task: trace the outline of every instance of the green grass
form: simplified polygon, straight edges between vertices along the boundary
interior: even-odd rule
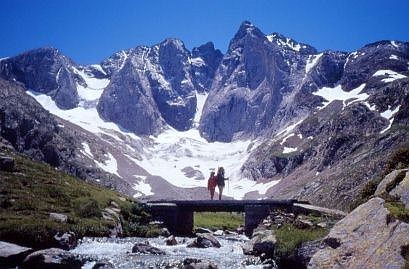
[[[36,248],[54,246],[52,238],[56,232],[74,231],[78,237],[87,236],[106,236],[114,224],[101,219],[101,210],[109,205],[113,201],[119,205],[122,211],[121,217],[126,235],[144,235],[151,232],[147,226],[150,219],[148,214],[141,209],[138,204],[122,196],[116,192],[77,179],[48,165],[33,161],[24,157],[7,153],[15,158],[17,171],[12,173],[0,171],[1,182],[0,187],[0,240],[9,241]],[[49,212],[63,213],[69,217],[67,223],[60,223],[49,219]]]
[[[300,229],[291,224],[287,224],[275,230],[277,241],[275,252],[275,256],[281,258],[289,257],[293,255],[295,251],[303,242],[312,241],[321,238],[325,237],[328,233],[327,229],[315,227],[315,228],[304,229]]]
[[[385,203],[385,204],[386,207],[390,213],[390,217],[392,217],[392,219],[396,219],[409,223],[409,210],[405,208],[405,206],[402,202],[398,201],[394,201]]]
[[[214,230],[233,230],[240,226],[244,224],[244,215],[240,213],[215,212],[214,212],[198,212],[194,214],[194,224],[195,228],[200,227],[209,229]]]

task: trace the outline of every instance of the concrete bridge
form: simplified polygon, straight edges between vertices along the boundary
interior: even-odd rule
[[[292,212],[314,211],[303,206],[307,202],[300,202],[296,200],[273,200],[269,199],[267,200],[181,200],[169,200],[149,201],[146,203],[154,219],[164,223],[172,234],[180,236],[190,236],[193,232],[193,224],[194,220],[193,215],[194,212],[245,212],[245,234],[249,236],[262,220],[269,215],[270,211],[275,209],[279,209]]]

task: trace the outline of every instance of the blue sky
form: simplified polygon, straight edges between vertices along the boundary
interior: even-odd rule
[[[12,0],[0,0],[0,57],[11,56],[30,49],[45,46],[52,46],[60,49],[65,54],[80,64],[97,63],[116,51],[140,45],[150,45],[158,43],[167,37],[181,38],[189,49],[212,40],[218,48],[225,52],[230,41],[242,21],[249,20],[265,33],[278,32],[302,42],[308,43],[320,50],[328,49],[349,51],[354,50],[368,43],[384,39],[409,41],[409,0],[391,0],[387,1],[369,0],[340,1],[318,0],[305,1],[297,0],[286,1],[260,0],[247,1],[233,0],[210,0],[204,1],[184,0],[134,1],[130,0],[104,1]]]

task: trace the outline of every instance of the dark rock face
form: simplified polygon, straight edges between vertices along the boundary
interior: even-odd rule
[[[407,61],[409,58],[409,43],[403,42],[380,41],[365,46],[357,51],[349,54],[345,65],[343,78],[341,79],[340,83],[345,86],[345,89],[349,90],[357,87],[363,83],[369,80],[374,73],[379,70],[392,70],[398,72],[407,72]]]
[[[228,142],[237,137],[259,134],[271,126],[273,120],[283,102],[283,100],[292,90],[296,81],[300,80],[305,75],[303,72],[308,54],[317,52],[313,48],[296,42],[278,35],[272,35],[268,38],[257,28],[248,22],[244,22],[230,43],[228,51],[224,56],[216,73],[212,88],[205,106],[200,125],[201,134],[209,140]]]
[[[195,84],[199,92],[200,91],[208,91],[211,87],[216,71],[224,55],[219,50],[214,48],[214,44],[211,42],[209,42],[192,50],[192,58],[190,61],[192,65],[192,69],[195,79]]]
[[[105,90],[99,101],[98,110],[101,116],[105,119],[117,123],[121,126],[137,134],[148,135],[157,133],[167,124],[178,130],[186,130],[191,127],[196,110],[197,103],[195,92],[201,92],[206,91],[211,83],[215,69],[221,56],[219,51],[214,49],[213,44],[207,44],[195,50],[194,59],[181,41],[176,39],[167,39],[161,43],[152,47],[140,47],[124,52],[115,54],[110,58],[101,64],[103,68],[112,74],[111,83]]]
[[[144,81],[132,65],[131,61],[127,61],[121,70],[113,76],[111,83],[102,95],[98,104],[98,110],[101,116],[107,120],[112,121],[129,130],[139,134],[151,134],[157,131],[163,124],[163,123],[150,94],[145,87],[146,81]]]
[[[76,107],[78,103],[78,96],[75,81],[72,73],[70,69],[73,64],[71,60],[60,53],[57,49],[51,48],[41,48],[35,50],[29,51],[20,55],[0,61],[0,77],[6,79],[20,82],[24,85],[26,89],[45,94],[51,96],[58,106],[63,109],[68,109]]]

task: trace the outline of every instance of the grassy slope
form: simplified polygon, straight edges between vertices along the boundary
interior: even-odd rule
[[[126,235],[145,235],[148,231],[147,224],[150,218],[138,205],[115,192],[77,179],[48,165],[32,161],[24,157],[13,155],[16,161],[16,167],[17,171],[12,173],[0,171],[0,239],[34,247],[44,247],[53,245],[52,238],[57,231],[74,231],[78,237],[87,236],[106,236],[113,224],[101,219],[101,209],[105,208],[113,201],[119,205],[122,211],[121,217]],[[68,216],[68,222],[63,224],[49,219],[49,212],[63,213]]]

